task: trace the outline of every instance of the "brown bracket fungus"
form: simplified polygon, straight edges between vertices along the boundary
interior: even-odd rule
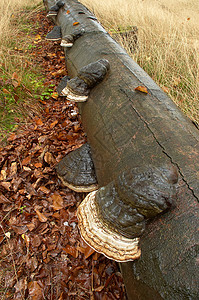
[[[78,29],[76,30],[72,33],[68,35],[66,35],[62,38],[61,43],[60,45],[64,47],[70,48],[71,47],[72,47],[75,41],[76,40],[83,35],[85,31],[82,29]]]
[[[62,39],[61,27],[59,26],[54,26],[54,27],[46,36],[46,40],[53,41],[58,41]]]
[[[62,91],[66,86],[68,81],[70,80],[70,77],[66,75],[66,76],[63,77],[57,87],[57,91],[59,95],[59,96],[63,96]]]
[[[76,77],[72,79],[67,82],[67,86],[62,90],[62,94],[67,97],[68,100],[78,102],[85,102],[87,99],[91,89],[92,88],[102,81],[107,73],[110,67],[108,60],[104,59],[101,59],[97,61],[89,64],[80,69],[80,70]]]
[[[61,7],[62,8],[65,4],[64,2],[60,0],[61,1],[56,2],[56,4],[50,7],[50,9],[47,15],[47,17],[56,16],[57,16],[58,13]]]
[[[139,241],[139,238],[130,239],[123,236],[115,231],[104,222],[99,216],[96,205],[95,200],[96,191],[88,194],[87,196],[78,208],[77,214],[78,220],[78,226],[82,237],[85,242],[96,251],[104,255],[109,258],[119,262],[134,260],[140,257],[141,253],[140,249],[138,245]]]
[[[68,187],[77,192],[90,192],[96,190],[98,186],[93,163],[91,156],[90,149],[89,145],[87,143],[79,148],[68,154],[57,164],[56,169],[58,176],[61,180],[64,185]]]
[[[98,252],[102,253],[109,258],[121,262],[134,260],[140,257],[141,251],[138,246],[139,238],[144,231],[146,220],[155,216],[171,207],[174,198],[176,193],[175,186],[178,180],[178,175],[176,170],[173,166],[159,167],[148,166],[144,168],[137,168],[123,172],[120,176],[106,186],[99,189],[99,190],[89,194],[79,206],[77,214],[79,222],[79,227],[81,235],[87,244],[93,248]]]

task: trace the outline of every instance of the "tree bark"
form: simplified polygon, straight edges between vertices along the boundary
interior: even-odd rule
[[[86,132],[91,149],[99,186],[104,186],[114,179],[120,172],[130,168],[151,164],[159,166],[169,162],[177,167],[180,177],[178,185],[178,195],[175,206],[172,210],[149,222],[145,232],[141,239],[142,256],[138,261],[119,264],[124,278],[129,299],[167,299],[171,300],[178,299],[199,299],[198,284],[198,245],[199,187],[198,181],[199,175],[199,131],[192,123],[176,106],[171,100],[137,64],[131,59],[122,47],[117,44],[84,6],[75,0],[65,0],[66,6],[60,10],[55,22],[61,26],[62,35],[71,34],[77,27],[85,29],[85,33],[76,40],[72,48],[65,51],[67,67],[70,76],[74,77],[83,66],[102,58],[107,59],[110,63],[110,70],[105,79],[92,90],[87,102],[79,105],[83,125]],[[148,90],[148,95],[134,89],[139,86],[145,86]],[[47,5],[49,9],[56,2],[48,0]],[[80,23],[74,27],[75,21]],[[67,9],[70,13],[66,14]]]

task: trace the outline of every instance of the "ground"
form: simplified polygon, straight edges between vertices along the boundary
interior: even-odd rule
[[[22,126],[8,137],[6,146],[0,146],[0,257],[0,293],[1,299],[86,299],[126,299],[125,289],[122,278],[116,263],[95,252],[83,242],[79,234],[77,223],[76,209],[86,194],[74,192],[62,185],[56,174],[54,167],[66,154],[82,145],[86,141],[77,107],[63,97],[57,97],[56,87],[61,78],[67,74],[64,55],[58,42],[54,43],[45,41],[45,35],[54,26],[45,16],[45,11],[34,14],[30,21],[32,24],[40,23],[34,34],[36,40],[32,53],[32,60],[42,67],[46,85],[53,85],[54,91],[48,100],[44,96],[39,99],[41,108],[38,113],[33,112],[33,116]]]

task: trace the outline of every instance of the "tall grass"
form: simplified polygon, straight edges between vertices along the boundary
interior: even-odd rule
[[[14,121],[17,119],[23,120],[25,115],[31,115],[33,111],[37,109],[37,105],[33,105],[34,99],[31,99],[27,92],[35,90],[35,83],[31,83],[31,80],[38,78],[40,74],[40,70],[32,70],[36,67],[31,62],[30,56],[31,38],[30,33],[33,31],[31,23],[29,21],[31,14],[37,9],[42,10],[38,5],[42,0],[1,0],[0,3],[0,140],[7,135],[8,132],[16,128],[18,121]],[[19,88],[15,89],[12,84],[12,80],[13,74],[16,74],[18,81],[21,82]]]
[[[106,30],[112,32],[117,32],[119,27],[126,28],[130,25],[138,26],[138,36],[139,46],[136,52],[131,53],[129,45],[131,41],[120,40],[126,50],[132,57],[158,84],[189,117],[194,121],[199,123],[199,16],[199,4],[198,0],[125,0],[81,0],[81,2],[93,11]]]
[[[10,66],[12,70],[13,61],[13,57],[11,52],[9,51],[12,49],[12,45],[15,43],[16,44],[21,42],[20,33],[20,29],[17,23],[17,20],[19,11],[23,10],[29,7],[35,7],[38,3],[42,2],[39,0],[1,0],[0,7],[0,64],[5,63],[9,71]],[[16,57],[16,61],[20,58]],[[16,54],[15,52],[15,56],[17,56]],[[10,61],[11,59],[11,63],[10,65]]]

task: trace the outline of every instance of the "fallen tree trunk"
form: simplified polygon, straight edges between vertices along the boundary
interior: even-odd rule
[[[85,7],[75,0],[65,0],[66,6],[60,9],[57,18],[53,20],[61,27],[62,35],[71,34],[77,26],[85,31],[83,35],[77,39],[71,49],[65,51],[67,66],[70,76],[74,77],[82,67],[99,59],[106,58],[110,64],[110,71],[104,81],[92,89],[88,101],[79,105],[83,125],[86,132],[91,149],[99,186],[105,186],[125,169],[152,164],[156,166],[170,162],[177,167],[180,177],[178,185],[178,195],[175,208],[150,222],[141,238],[141,244],[142,254],[140,260],[120,264],[129,299],[198,299],[198,236],[198,220],[199,212],[198,208],[199,190],[198,178],[199,174],[199,132],[191,122],[153,81],[127,54],[108,34],[95,18]],[[139,86],[145,86],[148,90],[147,94],[134,90]],[[49,9],[56,2],[48,0],[46,4]]]

